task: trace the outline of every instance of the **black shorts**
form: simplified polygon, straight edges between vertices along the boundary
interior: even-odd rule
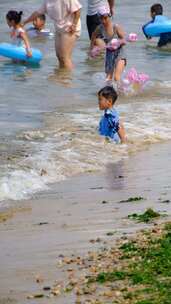
[[[167,45],[169,43],[171,43],[171,32],[167,32],[169,33],[164,33],[160,34],[160,38],[158,42],[158,47],[161,47]]]
[[[87,27],[89,35],[90,41],[91,39],[92,33],[93,33],[98,25],[100,25],[100,19],[98,15],[96,14],[91,16],[87,15]]]

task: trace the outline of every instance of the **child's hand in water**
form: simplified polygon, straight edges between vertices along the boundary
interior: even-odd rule
[[[31,50],[27,50],[27,57],[32,57],[32,51]]]

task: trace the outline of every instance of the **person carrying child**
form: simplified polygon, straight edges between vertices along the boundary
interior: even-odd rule
[[[21,20],[22,12],[18,12],[14,10],[10,10],[7,14],[6,16],[6,20],[9,27],[12,28],[11,36],[13,44],[17,45],[18,46],[22,46],[26,49],[26,53],[28,57],[32,57],[32,53],[29,41],[27,35],[25,31],[21,25]]]
[[[96,29],[92,36],[90,49],[92,50],[94,46],[99,45],[98,40],[97,42],[99,36],[101,36],[106,46],[115,38],[119,38],[119,44],[117,48],[113,49],[106,47],[105,65],[106,81],[110,83],[109,84],[113,81],[113,77],[116,82],[119,82],[121,78],[121,75],[126,65],[126,56],[124,52],[123,47],[126,43],[124,37],[125,39],[125,34],[121,26],[117,25],[118,24],[113,25],[108,7],[103,6],[99,9],[98,13],[101,21],[101,23]]]
[[[148,23],[148,24],[153,23],[155,21],[155,17],[161,15],[163,15],[163,8],[161,4],[159,3],[155,3],[157,4],[153,4],[150,9],[152,19],[153,20]],[[157,46],[160,47],[166,46],[169,43],[171,43],[171,32],[167,32],[165,33],[161,33],[160,36]],[[151,39],[151,37],[147,36],[144,30],[144,29],[147,25],[147,24],[143,26],[143,31],[147,39]]]
[[[125,143],[126,141],[126,135],[124,127],[122,123],[120,122],[118,113],[117,112],[114,107],[114,105],[116,101],[118,96],[115,90],[112,86],[105,86],[105,87],[101,89],[98,93],[99,107],[100,110],[104,110],[104,114],[101,119],[99,125],[99,134],[113,140],[114,142],[119,143]]]

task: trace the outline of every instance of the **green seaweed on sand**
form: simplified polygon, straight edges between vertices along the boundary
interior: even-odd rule
[[[122,200],[118,203],[122,203],[133,202],[137,202],[143,200],[145,200],[145,198],[144,198],[140,196],[141,197],[131,197],[126,200]]]
[[[110,281],[121,280],[125,279],[126,275],[125,272],[121,271],[114,271],[112,272],[103,272],[99,273],[96,279],[96,281],[100,283],[104,283]]]
[[[120,270],[107,271],[98,273],[94,281],[101,284],[105,284],[108,282],[112,282],[123,281],[124,289],[122,290],[123,298],[120,303],[124,303],[124,299],[130,299],[131,304],[171,304],[171,223],[167,223],[160,234],[151,233],[150,237],[142,234],[143,242],[140,238],[133,242],[131,241],[123,245],[119,248],[123,254],[130,253],[130,257],[126,256],[124,262],[120,266]]]
[[[81,268],[77,268],[78,276],[73,272],[68,281],[63,287],[61,283],[61,288],[55,296],[63,293],[66,297],[68,293],[74,293],[78,298],[78,303],[107,304],[171,304],[171,221],[165,224],[155,225],[150,229],[142,230],[135,235],[128,238],[122,238],[113,246],[101,248],[97,251],[90,251],[87,257],[80,258],[75,260],[76,265],[81,265]],[[83,269],[86,272],[83,274]],[[50,295],[52,290],[51,288]]]
[[[136,303],[137,304],[152,304],[154,303],[150,300],[143,300],[141,301],[141,300]]]
[[[115,231],[110,231],[105,234],[108,236],[112,236],[118,232]]]
[[[157,212],[150,208],[148,208],[143,214],[139,214],[135,213],[128,215],[128,218],[136,220],[139,222],[143,222],[147,223],[151,221],[152,219],[157,218],[161,216],[161,214]]]
[[[128,257],[126,258],[130,257],[135,254],[135,252],[137,253],[138,252],[138,248],[135,242],[131,241],[126,243],[125,243],[121,246],[118,248],[121,249],[124,253],[125,254],[121,257],[123,258]]]

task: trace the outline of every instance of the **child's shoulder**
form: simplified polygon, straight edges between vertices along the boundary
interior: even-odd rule
[[[25,31],[23,27],[21,26],[17,28],[16,31],[18,34],[25,33]]]
[[[111,109],[107,109],[106,112],[107,115],[118,118],[119,116],[118,112],[117,111],[113,106]]]

